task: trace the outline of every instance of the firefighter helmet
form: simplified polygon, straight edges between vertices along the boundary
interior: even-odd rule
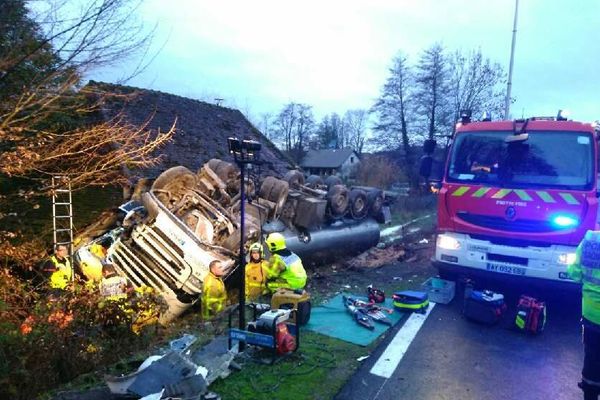
[[[258,242],[254,242],[256,243],[252,243],[249,248],[249,253],[255,252],[259,252],[260,256],[263,257],[264,255],[263,246]]]
[[[286,248],[285,237],[280,233],[275,232],[268,235],[265,241],[268,247],[270,252],[273,252],[281,250]]]

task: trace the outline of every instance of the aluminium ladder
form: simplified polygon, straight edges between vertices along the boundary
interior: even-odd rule
[[[54,245],[63,245],[67,246],[69,253],[69,258],[72,259],[73,251],[73,212],[71,186],[70,179],[66,176],[58,176],[52,176],[52,200],[53,222],[53,233]]]

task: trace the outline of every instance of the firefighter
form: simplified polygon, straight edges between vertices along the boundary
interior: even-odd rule
[[[299,256],[287,249],[284,236],[280,233],[270,233],[265,240],[271,254],[268,265],[267,276],[268,279],[267,284],[269,291],[274,292],[279,288],[288,288],[294,290],[303,289],[306,284],[307,276],[301,260]]]
[[[221,262],[217,260],[212,260],[209,265],[209,274],[204,278],[201,305],[203,319],[207,320],[223,311],[225,307],[227,298],[227,294],[224,283],[222,279],[224,273]]]
[[[577,248],[575,262],[568,267],[568,273],[573,280],[582,283],[582,317],[584,350],[585,355],[581,381],[578,386],[584,391],[584,400],[597,400],[600,393],[600,231],[588,231],[583,240]]]
[[[260,243],[256,242],[249,247],[250,259],[245,268],[245,294],[248,301],[256,301],[260,296],[268,293],[266,283],[268,264],[264,259],[264,254],[262,245]]]
[[[68,248],[63,244],[56,244],[54,248],[54,253],[44,264],[42,268],[43,272],[49,275],[49,284],[51,289],[56,290],[65,290],[69,284],[72,278],[72,273],[73,273],[70,261],[68,259]]]

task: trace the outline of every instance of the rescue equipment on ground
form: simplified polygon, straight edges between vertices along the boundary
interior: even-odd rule
[[[537,299],[525,295],[521,295],[517,307],[517,311],[515,319],[515,324],[518,329],[524,332],[536,334],[540,333],[544,330],[546,322],[546,307],[545,302],[538,301]]]
[[[357,323],[369,329],[374,329],[374,324],[371,323],[374,321],[391,326],[392,322],[386,315],[385,313],[391,314],[394,310],[379,306],[371,302],[368,302],[352,297],[343,296],[342,298],[347,309],[354,317]],[[369,317],[372,321],[368,321]]]
[[[463,313],[466,318],[473,321],[485,324],[492,325],[500,321],[506,309],[506,305],[504,299],[504,295],[488,290],[479,291],[473,290],[472,286],[468,285],[465,290],[465,296],[463,309]]]
[[[285,288],[279,288],[273,295],[271,301],[271,309],[292,309],[297,311],[298,325],[303,326],[309,322],[312,308],[310,300],[310,294],[305,290],[301,289],[297,290],[293,290]],[[295,322],[296,314],[292,317]]]
[[[369,302],[378,303],[384,303],[385,301],[385,295],[384,291],[373,287],[373,285],[370,285],[367,287],[367,291]]]
[[[426,292],[416,291],[402,291],[393,293],[393,304],[396,309],[400,311],[418,312],[424,314],[427,310],[429,305],[429,301],[428,296]]]
[[[346,308],[350,313],[358,324],[370,330],[374,330],[375,326],[372,318],[370,317],[365,309],[354,305],[354,301],[343,295],[342,299]]]
[[[237,307],[233,308],[229,314],[229,350],[233,345],[233,341],[243,342],[249,345],[253,345],[263,348],[270,349],[272,357],[271,363],[275,362],[277,356],[285,355],[297,351],[300,343],[300,330],[298,325],[294,321],[298,318],[296,310],[290,309],[272,309],[263,313],[257,318],[256,315],[257,309],[256,305],[252,305],[254,312],[254,316],[253,320],[247,324],[246,330],[232,328],[232,317],[237,312]]]

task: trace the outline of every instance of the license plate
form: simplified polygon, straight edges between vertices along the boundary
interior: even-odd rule
[[[487,263],[487,269],[488,271],[497,272],[516,275],[522,275],[522,276],[526,275],[526,269],[524,268],[512,266],[501,264],[491,263]]]

